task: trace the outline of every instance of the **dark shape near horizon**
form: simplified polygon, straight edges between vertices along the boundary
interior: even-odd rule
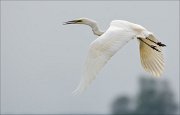
[[[142,77],[139,82],[140,86],[139,85],[140,89],[137,95],[132,99],[131,99],[127,96],[121,96],[116,99],[113,103],[112,108],[112,114],[115,115],[119,114],[120,115],[162,115],[175,115],[177,111],[178,108],[176,107],[178,106],[174,98],[173,92],[172,91],[167,81],[160,81],[152,79]],[[134,101],[131,101],[132,100]]]

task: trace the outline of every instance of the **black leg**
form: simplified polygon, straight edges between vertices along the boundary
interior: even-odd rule
[[[162,42],[156,42],[152,40],[147,37],[146,39],[147,39],[152,42],[158,45],[158,46],[165,47],[167,45],[160,43]]]
[[[142,38],[138,37],[136,38],[138,39],[153,49],[159,52],[162,52],[155,47],[157,46],[151,45],[142,40]]]

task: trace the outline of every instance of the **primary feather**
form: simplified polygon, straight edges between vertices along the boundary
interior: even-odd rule
[[[155,50],[154,50],[146,45],[146,44],[141,41],[140,42],[140,53],[141,63],[144,69],[148,72],[149,72],[155,76],[160,76],[162,73],[164,69],[164,64],[165,66],[162,52],[162,48],[156,44],[146,39],[144,39],[145,42],[151,45],[157,46],[156,47],[159,51],[159,52]],[[158,40],[151,34],[147,37],[150,39],[156,42],[158,42]]]

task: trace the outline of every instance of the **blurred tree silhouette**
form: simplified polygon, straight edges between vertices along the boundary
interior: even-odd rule
[[[170,90],[169,84],[165,81],[164,81],[161,86],[162,86],[160,91],[158,92],[160,92],[158,96],[158,101],[157,105],[159,102],[158,108],[159,106],[159,113],[168,114],[174,113],[178,108],[177,109],[177,105],[174,99],[174,96],[171,89]]]
[[[155,80],[143,78],[141,78],[140,81],[140,91],[137,97],[137,107],[135,113],[144,114],[148,114],[146,113],[153,114],[157,114],[158,112],[158,105],[156,104],[160,104],[158,102],[158,98],[157,83],[156,84]]]
[[[130,100],[127,96],[123,96],[119,98],[114,102],[112,109],[113,107],[113,113],[116,114],[121,114],[119,113],[124,114],[130,114]]]
[[[167,81],[161,81],[145,77],[141,77],[139,81],[140,86],[139,90],[140,89],[137,95],[138,96],[133,99],[136,99],[132,102],[131,102],[129,97],[127,96],[125,96],[117,98],[113,104],[112,109],[112,113],[113,115],[117,114],[126,115],[130,114],[133,115],[171,115],[176,113],[177,109],[177,105],[174,99],[173,93],[172,92]],[[135,107],[133,110],[130,106],[135,105]],[[135,102],[135,104],[132,103]]]

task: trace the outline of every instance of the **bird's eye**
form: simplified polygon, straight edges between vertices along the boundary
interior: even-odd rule
[[[75,22],[82,22],[82,20],[78,20]]]

